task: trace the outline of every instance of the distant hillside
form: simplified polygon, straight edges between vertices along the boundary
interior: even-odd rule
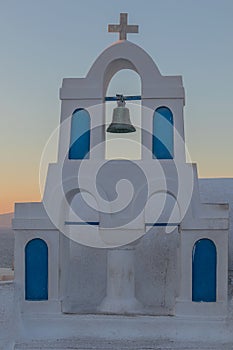
[[[13,213],[8,213],[6,214],[1,214],[0,217],[0,268],[8,268],[8,267],[12,268],[13,264],[14,244],[14,233],[12,229],[11,228],[11,221],[13,217]]]
[[[0,214],[0,228],[11,228],[11,223],[14,213],[8,213],[4,214]]]

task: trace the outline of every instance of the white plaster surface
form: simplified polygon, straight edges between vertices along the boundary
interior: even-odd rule
[[[69,251],[67,261],[66,260],[67,267],[61,270],[61,278],[63,279],[64,287],[64,292],[61,292],[64,296],[62,300],[62,311],[66,313],[78,313],[82,312],[87,313],[95,313],[102,300],[105,296],[106,290],[106,257],[107,251],[87,247],[80,245],[73,241],[67,241]]]
[[[13,282],[5,281],[1,281],[0,284],[0,349],[4,349],[5,347],[7,350],[7,346],[12,343],[15,338],[15,316],[16,318],[15,311],[15,305],[14,298],[15,300],[14,291],[14,284]]]
[[[122,349],[159,349],[163,350],[174,349],[232,349],[233,344],[232,323],[215,320],[210,321],[206,320],[165,317],[157,317],[139,316],[135,317],[115,316],[63,316],[54,318],[44,317],[24,318],[24,331],[19,339],[16,339],[16,349],[37,349],[41,348],[46,349]]]
[[[108,339],[103,340],[91,339],[89,338],[85,340],[76,339],[64,340],[59,340],[52,342],[47,341],[47,342],[36,341],[27,343],[17,344],[14,349],[26,349],[30,350],[35,349],[42,349],[47,350],[51,349],[60,350],[66,350],[68,349],[73,350],[77,349],[82,350],[89,350],[93,349],[100,350],[155,350],[170,350],[174,349],[181,350],[232,350],[232,344],[223,344],[209,343],[209,344],[197,342],[176,342],[172,341],[150,340],[139,341],[135,340],[129,341],[117,340],[119,341],[107,340]]]
[[[171,234],[166,235],[163,228],[152,228],[150,232],[139,241],[135,249],[134,265],[135,275],[135,294],[137,299],[141,305],[141,309],[129,310],[129,313],[136,313],[162,315],[174,314],[175,299],[177,284],[177,256],[178,234],[177,230]],[[69,262],[68,268],[61,272],[65,279],[64,286],[65,290],[62,305],[63,312],[70,313],[75,313],[100,312],[99,305],[106,295],[107,281],[107,251],[83,246],[70,240],[69,247],[70,249]],[[122,307],[119,300],[119,308],[118,312],[122,312]],[[117,259],[122,259],[121,253]],[[113,313],[118,311],[112,309]],[[127,309],[122,313],[127,313]],[[111,272],[114,272],[113,266]],[[115,273],[119,272],[117,268]],[[122,297],[120,290],[119,295]],[[121,302],[125,301],[124,297]]]
[[[1,268],[0,266],[0,281],[12,281],[14,278],[14,271],[10,268]]]
[[[201,200],[206,203],[229,203],[229,270],[233,270],[233,178],[214,178],[212,179],[199,179],[199,186],[200,190]]]

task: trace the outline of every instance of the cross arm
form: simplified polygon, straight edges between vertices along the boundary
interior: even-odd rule
[[[139,31],[139,26],[137,25],[131,25],[127,26],[127,32],[130,33],[138,33]]]
[[[119,25],[109,24],[108,27],[108,32],[119,32],[120,30],[120,26]]]

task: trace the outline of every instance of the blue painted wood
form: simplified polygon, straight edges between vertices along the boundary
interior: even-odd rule
[[[72,114],[71,127],[70,145],[69,154],[69,159],[88,159],[89,157],[90,145],[90,116],[88,112],[86,110],[82,109],[78,109]]]
[[[33,239],[26,244],[25,251],[25,300],[48,300],[48,249],[47,245],[43,240],[39,239]]]
[[[99,224],[99,222],[83,222],[69,221],[65,221],[65,225],[78,225],[82,226],[83,225],[89,225],[98,226]]]
[[[153,145],[152,147],[153,157],[159,159],[173,159],[174,153],[174,143],[173,120],[173,115],[169,108],[165,107],[160,107],[154,112],[153,123]]]
[[[199,302],[216,302],[216,274],[217,256],[215,244],[211,240],[207,239],[202,239],[197,241],[193,248],[192,267],[192,301]]]
[[[140,95],[135,95],[137,96],[124,96],[124,100],[127,101],[137,100],[141,100],[142,99]],[[110,97],[105,97],[105,101],[116,101],[119,99],[115,96],[108,96]]]
[[[83,222],[69,221],[65,221],[64,224],[67,225],[78,225],[76,226],[81,225],[79,226],[86,225],[90,225],[97,226],[101,223],[97,222]],[[180,224],[178,223],[145,223],[145,226],[164,226],[162,227],[167,226],[177,226]]]

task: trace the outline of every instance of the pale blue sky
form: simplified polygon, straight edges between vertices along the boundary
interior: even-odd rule
[[[33,176],[37,185],[37,177],[40,155],[48,137],[59,121],[60,107],[58,96],[63,77],[80,77],[85,76],[92,63],[105,48],[118,39],[117,34],[107,33],[107,23],[119,23],[119,12],[129,12],[129,24],[138,24],[140,33],[128,35],[128,39],[142,47],[150,54],[164,75],[182,75],[186,93],[185,121],[186,139],[193,161],[198,162],[200,176],[214,176],[228,177],[233,176],[233,164],[232,160],[233,140],[232,134],[233,124],[233,0],[156,0],[142,1],[136,0],[100,1],[88,0],[0,0],[0,40],[1,44],[0,67],[0,93],[1,97],[0,112],[1,119],[0,138],[0,158],[3,178],[15,183],[15,188],[23,181],[23,191],[31,191],[27,186]]]

